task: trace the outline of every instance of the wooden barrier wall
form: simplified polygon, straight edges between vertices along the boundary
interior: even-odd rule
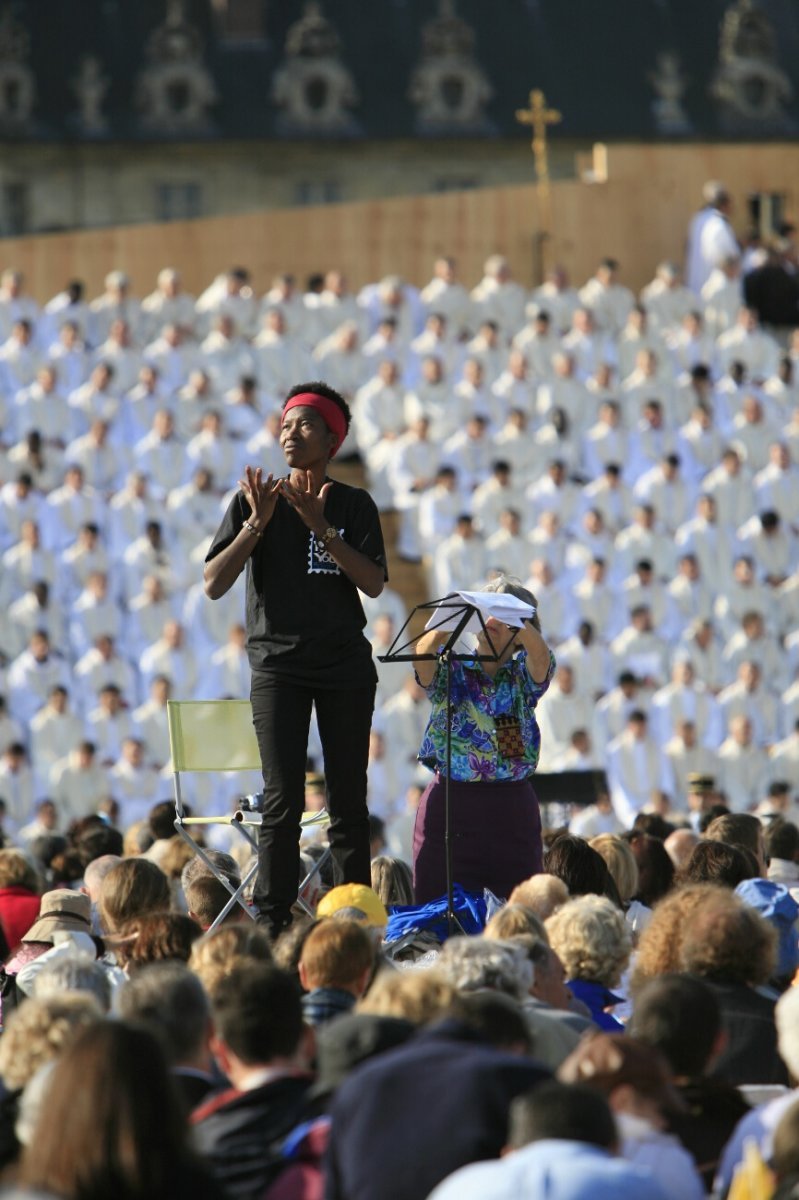
[[[149,293],[159,268],[173,264],[181,269],[187,289],[199,293],[223,268],[239,263],[250,268],[256,289],[263,292],[276,272],[290,269],[302,283],[311,272],[342,266],[354,288],[393,272],[420,286],[429,279],[434,256],[451,253],[458,259],[461,278],[471,287],[480,277],[483,260],[494,251],[507,254],[521,283],[534,283],[538,220],[537,189],[534,185],[398,198],[312,208],[278,210],[168,224],[128,226],[0,241],[0,265],[20,267],[34,296],[43,303],[73,277],[85,280],[90,296],[99,293],[105,273],[116,266],[130,273],[137,295]],[[624,280],[637,290],[651,278],[654,265],[663,258],[682,258],[687,219],[699,207],[702,183],[713,178],[725,181],[735,200],[733,222],[740,233],[747,227],[746,196],[755,191],[784,193],[787,213],[799,219],[799,145],[792,143],[756,145],[619,145],[594,147],[593,177],[552,183],[553,239],[547,251],[549,261],[561,261],[578,284],[592,273],[599,257],[608,254],[621,260]]]

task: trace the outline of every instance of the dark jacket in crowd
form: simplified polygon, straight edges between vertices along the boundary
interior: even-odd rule
[[[308,1095],[314,1078],[305,1072],[280,1077],[260,1087],[247,1091],[229,1089],[212,1096],[192,1114],[193,1142],[196,1149],[210,1166],[230,1200],[258,1200],[286,1166],[282,1145],[290,1133],[309,1116]]]
[[[332,1126],[325,1172],[325,1198],[333,1200],[424,1200],[438,1183],[462,1165],[497,1156],[506,1142],[508,1109],[512,1099],[551,1076],[548,1069],[530,1059],[505,1053],[481,1041],[476,1033],[457,1021],[445,1021],[359,1067],[339,1088],[331,1109]]]
[[[687,1107],[685,1113],[669,1113],[669,1131],[674,1134],[693,1157],[708,1192],[711,1191],[722,1151],[738,1123],[750,1109],[737,1087],[713,1080],[699,1079],[677,1084],[677,1091]]]
[[[727,1046],[708,1072],[712,1078],[736,1086],[747,1084],[789,1084],[787,1070],[778,1053],[776,1028],[774,1017],[775,1000],[743,983],[722,983],[705,978],[705,982],[710,986],[716,996],[721,1010],[723,1027],[727,1035]]]

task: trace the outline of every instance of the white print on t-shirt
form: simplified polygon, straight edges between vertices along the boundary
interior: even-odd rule
[[[309,536],[308,565],[308,573],[328,573],[341,574],[340,568],[331,555],[317,540],[314,534],[310,531]],[[343,537],[344,529],[338,529],[339,535]]]

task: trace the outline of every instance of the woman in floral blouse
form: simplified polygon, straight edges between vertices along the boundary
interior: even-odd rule
[[[484,621],[494,649],[503,651],[497,660],[454,659],[451,666],[452,719],[450,793],[453,879],[469,892],[481,893],[486,886],[500,898],[507,898],[515,885],[541,869],[541,826],[539,809],[532,781],[539,757],[540,733],[534,710],[555,672],[555,659],[540,632],[538,612],[520,628],[509,627],[491,616]],[[426,903],[446,893],[445,824],[445,778],[447,770],[447,664],[443,659],[416,659],[416,675],[431,700],[432,710],[418,758],[435,773],[424,793],[417,813],[414,834],[414,885],[417,904]],[[514,578],[499,576],[481,590],[509,594],[536,608],[536,598]],[[447,635],[432,629],[417,641],[417,654],[431,654],[442,648]],[[475,654],[493,654],[485,633],[480,633]]]

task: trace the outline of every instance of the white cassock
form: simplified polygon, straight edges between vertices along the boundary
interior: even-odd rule
[[[630,828],[637,814],[651,804],[654,793],[658,791],[671,794],[673,786],[667,760],[654,740],[648,737],[642,740],[636,739],[626,730],[608,746],[607,773],[611,796],[615,812],[626,828]]]
[[[718,785],[725,795],[727,804],[733,812],[749,812],[764,796],[769,782],[769,760],[765,751],[754,745],[743,747],[728,737],[719,749],[718,756],[719,769],[717,779]]]

